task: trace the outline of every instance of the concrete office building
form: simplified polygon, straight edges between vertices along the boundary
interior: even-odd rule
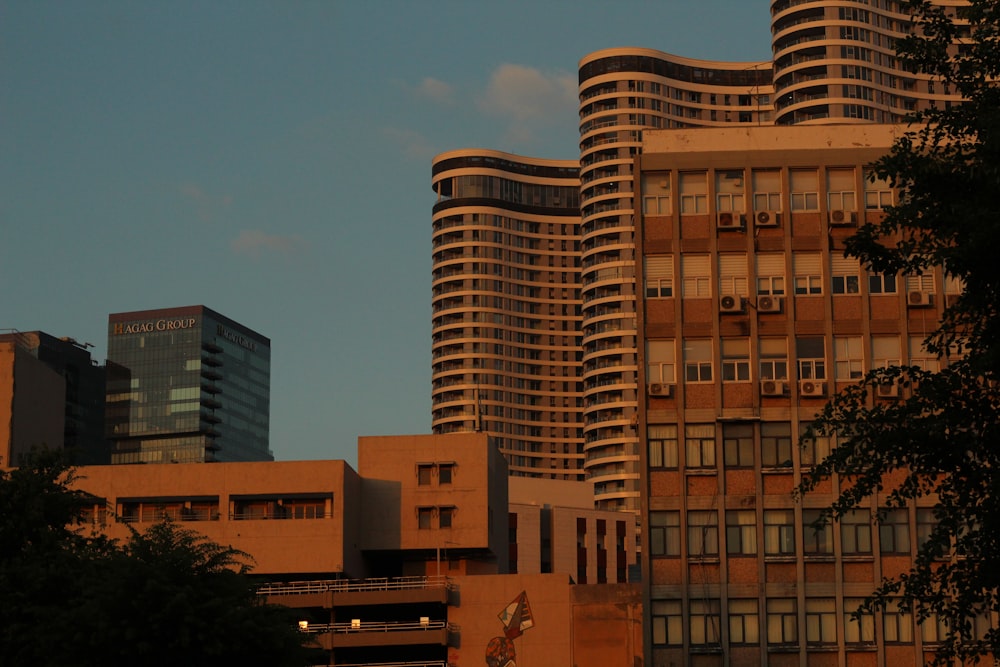
[[[907,112],[959,101],[955,95],[926,76],[904,71],[895,58],[893,42],[910,31],[909,16],[897,0],[837,2],[830,0],[773,0],[771,4],[771,60],[739,63],[690,59],[644,48],[611,48],[586,55],[579,64],[580,191],[578,237],[581,364],[569,376],[582,378],[583,461],[585,477],[593,484],[595,501],[600,509],[639,510],[639,437],[634,428],[639,397],[635,320],[637,299],[634,254],[633,158],[640,153],[645,130],[741,126],[860,124],[899,121]],[[450,408],[474,413],[475,400],[470,396],[458,397]],[[684,206],[705,206],[704,193],[684,197]],[[650,189],[644,196],[651,202],[664,201],[668,194]],[[717,208],[741,205],[738,199],[716,201]],[[958,7],[963,0],[946,0],[937,4]],[[468,424],[454,423],[452,429],[473,428]]]
[[[0,333],[0,411],[0,465],[16,464],[20,457],[36,446],[68,449],[73,461],[79,464],[108,463],[109,453],[104,434],[104,405],[105,371],[91,358],[86,345],[69,338],[57,338],[41,331]]]
[[[106,410],[107,435],[112,447],[111,462],[116,464],[212,461],[262,461],[274,459],[269,449],[270,339],[204,306],[184,307],[113,314],[109,315]]]
[[[916,625],[913,615],[892,606],[876,617],[850,617],[883,576],[895,576],[911,567],[918,539],[932,518],[930,500],[890,511],[881,523],[872,520],[886,499],[878,497],[818,533],[810,526],[846,482],[835,478],[798,502],[791,493],[806,471],[836,444],[819,440],[798,448],[798,437],[830,397],[873,368],[902,362],[935,369],[939,362],[922,347],[958,286],[937,272],[912,276],[869,273],[843,254],[844,242],[860,223],[879,221],[894,195],[887,183],[870,179],[865,167],[888,150],[899,127],[857,124],[852,126],[698,129],[647,133],[634,182],[644,207],[637,212],[637,275],[642,276],[639,352],[642,393],[638,427],[643,436],[647,654],[650,664],[705,665],[909,665],[923,663],[923,652],[936,645],[939,629],[932,619]],[[873,401],[897,401],[908,389],[885,385]],[[702,199],[703,205],[687,206],[690,198]]]
[[[113,537],[128,538],[130,528],[142,530],[166,516],[218,542],[250,553],[256,561],[255,573],[269,580],[258,592],[270,601],[299,609],[303,629],[326,651],[326,664],[441,667],[515,662],[522,667],[632,665],[641,659],[641,592],[636,585],[575,586],[571,573],[557,571],[508,574],[508,471],[503,457],[485,433],[458,434],[359,438],[358,472],[342,461],[248,462],[177,466],[102,466],[82,468],[75,484],[94,498],[83,520]]]

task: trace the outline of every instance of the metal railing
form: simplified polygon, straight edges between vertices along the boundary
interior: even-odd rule
[[[309,624],[305,626],[300,626],[300,631],[309,634],[317,634],[330,632],[343,634],[350,633],[358,633],[379,632],[383,633],[404,631],[448,629],[449,625],[445,620],[429,620],[428,621],[382,622],[341,622],[325,624]]]
[[[412,590],[441,588],[452,589],[453,584],[447,576],[416,576],[418,577],[378,578],[357,580],[347,579],[319,580],[268,583],[261,586],[256,591],[258,595],[289,595],[330,592],[358,592]]]

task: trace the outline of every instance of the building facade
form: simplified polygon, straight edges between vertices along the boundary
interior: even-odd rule
[[[820,461],[835,443],[816,440],[799,447],[799,437],[830,396],[861,378],[868,369],[901,363],[935,369],[940,362],[922,346],[957,287],[938,273],[913,276],[867,273],[856,259],[844,258],[844,242],[860,223],[877,223],[894,196],[888,184],[872,177],[865,167],[889,150],[898,126],[857,124],[852,126],[701,129],[647,133],[634,184],[644,202],[651,191],[667,197],[644,207],[637,217],[637,274],[642,276],[642,306],[639,312],[642,395],[639,428],[644,437],[645,559],[647,650],[651,665],[918,665],[938,639],[939,626],[931,619],[918,624],[910,613],[893,606],[877,616],[851,616],[882,578],[908,571],[931,516],[931,500],[888,512],[882,521],[873,520],[886,501],[878,496],[834,524],[815,530],[812,525],[848,481],[834,478],[798,501],[792,493],[808,468]],[[907,389],[896,385],[882,387],[873,401],[896,401]],[[704,191],[705,210],[686,209],[683,200]]]
[[[4,407],[1,419],[9,428],[0,428],[7,442],[0,442],[0,465],[14,464],[34,446],[66,449],[75,463],[84,465],[108,463],[109,451],[104,435],[104,411],[105,371],[91,357],[86,345],[69,338],[58,338],[40,331],[0,333],[0,402]]]
[[[343,461],[245,462],[179,466],[97,466],[82,468],[74,485],[88,493],[93,502],[82,519],[84,526],[123,540],[167,517],[217,542],[250,553],[256,564],[254,574],[268,581],[256,591],[269,602],[296,608],[300,627],[322,651],[315,664],[393,667],[446,667],[517,664],[523,667],[633,665],[642,658],[641,593],[637,585],[579,586],[567,572],[509,574],[507,561],[508,473],[503,456],[484,433],[359,438],[358,473]]]
[[[108,328],[106,423],[112,463],[157,463],[211,461],[253,461],[274,460],[269,448],[270,364],[270,339],[204,306],[185,307],[110,314]]]
[[[433,432],[438,433],[481,431],[491,436],[507,459],[511,475],[582,480],[583,472],[578,213],[579,183],[575,162],[532,159],[494,151],[464,150],[441,154],[433,161],[433,186],[438,198],[433,214]]]
[[[567,376],[582,379],[583,474],[592,485],[598,508],[638,512],[640,497],[639,435],[634,428],[639,398],[636,319],[637,283],[634,268],[633,158],[641,153],[645,131],[705,127],[893,123],[912,111],[957,102],[959,98],[927,76],[905,71],[894,55],[894,41],[911,31],[910,17],[899,0],[834,1],[830,0],[771,0],[771,59],[744,63],[696,60],[642,47],[606,49],[589,54],[579,62],[580,193],[576,244],[578,248],[581,361]],[[707,206],[706,192],[684,194],[680,205],[696,209]],[[476,399],[467,394],[450,408],[474,415]],[[649,188],[644,207],[669,200],[669,194]],[[453,421],[447,429],[471,429],[474,419]],[[739,198],[713,203],[713,207],[740,206]],[[933,4],[959,8],[964,0],[942,0]],[[559,446],[544,441],[527,444],[544,450]],[[435,428],[443,427],[439,408],[435,407]],[[505,368],[519,363],[510,359],[494,363]],[[551,436],[542,424],[536,432]],[[546,381],[559,382],[558,376],[546,376]],[[503,248],[497,252],[519,252],[514,248]]]

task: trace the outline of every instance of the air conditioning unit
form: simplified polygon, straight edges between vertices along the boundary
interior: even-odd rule
[[[725,313],[740,313],[744,312],[743,298],[738,296],[728,295],[720,297],[720,312]]]
[[[853,211],[837,210],[831,210],[829,213],[829,224],[837,226],[838,225],[842,226],[853,225],[855,222],[855,214]]]
[[[648,386],[648,395],[656,397],[667,397],[671,396],[672,385],[664,383],[650,383]]]
[[[826,392],[826,388],[823,382],[812,380],[801,380],[799,384],[799,392],[801,396],[811,397],[824,396]]]
[[[909,292],[907,296],[907,302],[909,306],[920,307],[926,307],[931,305],[931,294],[927,292],[915,290]]]
[[[767,313],[777,313],[782,311],[782,298],[777,296],[766,295],[758,297],[757,308],[758,312]]]
[[[875,391],[877,397],[884,398],[899,398],[899,385],[896,383],[888,383],[886,384],[878,384]]]
[[[776,211],[757,211],[754,218],[756,227],[776,227],[779,223],[779,213]]]
[[[719,212],[717,220],[717,225],[719,229],[741,229],[743,226],[742,216],[738,213],[732,212]]]
[[[786,387],[784,382],[777,380],[762,380],[760,386],[761,396],[780,396],[784,395]]]

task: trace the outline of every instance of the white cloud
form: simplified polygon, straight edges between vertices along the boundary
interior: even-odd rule
[[[283,255],[296,254],[305,247],[301,238],[295,235],[287,236],[270,235],[258,230],[242,230],[237,238],[231,242],[231,248],[236,254],[245,255],[256,259],[267,253],[277,253]]]
[[[512,122],[547,125],[551,123],[564,123],[567,116],[574,117],[578,101],[576,76],[565,72],[545,73],[534,68],[511,64],[502,64],[494,71],[487,89],[479,101],[479,108],[486,113],[510,118]]]
[[[424,98],[437,103],[447,105],[453,103],[453,87],[447,83],[431,77],[425,77],[414,90],[417,96]]]
[[[205,222],[210,222],[221,212],[229,208],[232,204],[233,200],[230,195],[214,195],[209,193],[199,185],[191,183],[185,183],[180,186],[179,191],[182,198],[194,206],[199,219]]]
[[[399,151],[409,158],[417,160],[429,160],[436,152],[430,141],[423,135],[415,131],[406,129],[387,127],[382,130],[382,134],[397,147]]]

